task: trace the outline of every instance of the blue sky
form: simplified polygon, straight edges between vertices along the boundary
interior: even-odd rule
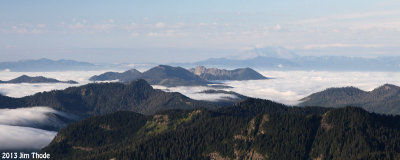
[[[350,1],[338,0],[307,0],[303,1],[295,0],[269,1],[247,0],[208,0],[198,1],[180,0],[160,1],[150,0],[146,1],[72,0],[59,1],[49,0],[1,0],[0,5],[0,61],[4,61],[35,58],[68,59],[96,62],[151,62],[164,63],[182,61],[194,61],[214,57],[224,57],[250,50],[254,48],[273,47],[282,47],[292,50],[300,55],[317,55],[378,56],[399,55],[400,42],[400,2],[391,0],[354,0]]]

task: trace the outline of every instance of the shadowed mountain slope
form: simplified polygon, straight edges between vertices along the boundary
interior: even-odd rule
[[[214,108],[218,106],[205,102],[193,100],[179,93],[173,92],[165,92],[153,89],[145,80],[137,80],[127,84],[117,83],[107,83],[89,84],[77,87],[70,87],[66,89],[38,93],[34,95],[20,98],[12,98],[0,95],[0,108],[16,108],[32,106],[48,106],[60,111],[71,113],[82,116],[89,116],[105,114],[123,110],[129,111],[133,111],[144,114],[152,114],[160,110],[173,109],[192,109],[202,107],[207,107]]]
[[[198,67],[190,69],[191,72],[199,76],[203,79],[208,80],[250,80],[267,79],[267,78],[250,68],[241,68],[233,70],[229,70],[213,68],[206,68],[202,66],[198,66]]]
[[[51,153],[52,157],[59,159],[277,159],[400,159],[400,126],[398,122],[400,117],[387,116],[369,113],[362,109],[351,107],[337,109],[312,107],[289,107],[266,100],[248,99],[233,106],[212,111],[205,109],[201,109],[189,111],[177,110],[163,111],[151,116],[145,116],[131,112],[122,112],[91,118],[72,124],[61,130],[49,146],[45,147],[41,152]]]
[[[337,107],[344,107],[349,105],[354,106],[358,106],[370,111],[378,113],[393,114],[400,114],[400,87],[390,84],[386,84],[373,90],[369,92],[363,91],[357,88],[352,87],[338,88],[330,88],[323,91],[312,94],[309,96],[302,99],[303,102],[299,105],[306,106],[314,106]]]

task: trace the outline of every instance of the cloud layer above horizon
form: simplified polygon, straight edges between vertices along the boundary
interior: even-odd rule
[[[88,1],[84,3],[73,0],[56,3],[42,3],[38,5],[29,1],[22,2],[9,0],[0,1],[1,20],[0,29],[0,61],[18,60],[22,58],[40,58],[44,57],[56,59],[62,58],[95,62],[152,62],[161,63],[190,61],[229,56],[233,52],[249,47],[253,48],[259,46],[284,47],[293,50],[301,55],[331,55],[364,56],[398,55],[400,26],[400,4],[393,0],[368,1],[354,0],[350,2],[342,0],[321,2],[317,0],[299,1],[294,0],[284,1],[225,1],[173,1],[156,3],[144,1],[123,1]],[[231,53],[223,52],[230,49]],[[177,54],[179,49],[185,49]],[[208,50],[202,52],[198,50]]]

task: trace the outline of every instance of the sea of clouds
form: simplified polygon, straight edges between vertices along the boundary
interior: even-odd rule
[[[232,91],[251,97],[266,99],[290,105],[294,105],[298,104],[300,99],[305,97],[313,93],[332,87],[340,87],[353,86],[368,91],[387,83],[396,85],[400,85],[400,73],[394,72],[339,72],[317,71],[258,71],[263,75],[272,79],[262,80],[234,81],[224,81],[223,83],[234,88],[225,88],[221,90]],[[53,115],[66,116],[62,113],[47,107],[34,107],[36,108],[4,109],[0,109],[0,150],[11,149],[21,149],[30,148],[39,149],[49,144],[57,132],[38,129],[37,125],[63,125]],[[6,81],[25,74],[29,76],[43,76],[64,81],[69,80],[74,80],[80,83],[78,84],[49,83],[37,84],[31,84],[27,83],[21,84],[0,84],[0,93],[12,97],[21,97],[34,94],[38,92],[62,89],[72,86],[78,86],[90,83],[89,78],[94,75],[98,75],[107,71],[81,71],[59,72],[20,72],[0,71],[0,80]],[[223,93],[214,94],[200,93],[202,91],[214,88],[210,87],[198,86],[172,87],[155,86],[152,87],[170,92],[179,92],[191,98],[199,100],[217,101],[227,97],[236,98],[235,95]]]
[[[251,97],[271,100],[289,105],[295,105],[299,103],[299,100],[313,93],[325,90],[325,88],[354,86],[366,91],[370,91],[378,87],[387,83],[400,86],[400,73],[396,72],[343,72],[321,71],[258,71],[263,75],[272,79],[262,80],[232,81],[224,81],[223,84],[233,87],[222,90],[238,92],[237,93]],[[210,87],[157,87],[158,88],[172,92],[179,92],[191,98],[199,100],[209,100],[213,101],[227,95],[216,95],[200,93],[203,90],[210,89]]]
[[[105,72],[109,72],[110,70],[105,71],[75,71],[53,72],[20,72],[0,71],[0,80],[7,81],[18,77],[22,75],[35,76],[43,76],[49,78],[54,78],[58,80],[63,81],[73,80],[78,82],[79,84],[54,83],[32,83],[10,84],[0,84],[0,94],[12,97],[21,97],[34,94],[38,92],[48,91],[55,90],[59,90],[74,86],[78,86],[90,83],[92,82],[88,79],[92,76],[101,74]],[[114,71],[118,72],[121,70],[116,70]]]
[[[265,80],[237,81],[226,82],[227,85],[234,87],[235,88],[229,89],[238,93],[253,97],[272,100],[290,105],[295,105],[299,103],[299,100],[313,93],[325,90],[326,88],[337,87],[342,87],[353,86],[366,91],[370,91],[378,87],[387,83],[396,85],[400,85],[400,72],[349,72],[315,71],[263,71],[260,73],[267,77],[271,77],[273,79]]]
[[[400,72],[344,72],[322,71],[259,71],[260,73],[272,79],[262,80],[234,81],[224,81],[225,84],[232,87],[223,89],[227,91],[233,91],[247,96],[271,100],[290,105],[294,105],[298,104],[300,99],[305,97],[313,93],[321,91],[327,88],[352,86],[357,87],[363,90],[370,91],[386,83],[400,85]],[[19,84],[0,84],[0,93],[12,97],[21,97],[39,92],[60,89],[64,89],[71,86],[78,86],[90,83],[89,78],[94,75],[98,75],[107,71],[79,71],[57,72],[14,72],[5,71],[0,72],[1,80],[9,80],[25,74],[31,76],[43,76],[65,81],[72,80],[79,82],[79,84],[50,83],[38,84],[31,84],[27,83]],[[179,92],[193,99],[201,100],[216,101],[228,97],[235,98],[235,95],[222,93],[214,94],[198,93],[205,90],[212,89],[212,87],[193,86],[168,87],[153,85],[154,88],[172,92]]]

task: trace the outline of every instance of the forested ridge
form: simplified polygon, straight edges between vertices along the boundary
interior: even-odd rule
[[[215,108],[219,106],[211,103],[193,100],[177,92],[164,92],[160,90],[153,89],[145,80],[140,79],[126,84],[118,83],[94,83],[76,87],[72,87],[62,90],[55,90],[47,92],[41,92],[33,95],[20,98],[13,98],[1,95],[0,96],[0,108],[15,108],[35,106],[48,106],[60,111],[62,111],[86,117],[87,116],[100,115],[124,110],[127,111],[133,111],[144,114],[153,114],[157,111],[171,109],[191,109],[203,107]]]
[[[325,159],[400,159],[400,116],[392,116],[370,113],[360,108],[352,107],[341,108],[301,107],[290,107],[270,101],[250,98],[231,107],[221,108],[217,110],[200,109],[190,110],[174,110],[160,111],[154,115],[148,116],[132,112],[118,112],[102,116],[93,117],[70,125],[60,131],[51,144],[41,151],[50,153],[54,159],[224,159]]]
[[[211,82],[202,79],[198,76],[185,69],[181,67],[174,67],[166,65],[159,65],[148,70],[142,73],[134,69],[129,70],[121,73],[115,72],[108,72],[98,75],[93,76],[89,79],[95,81],[101,81],[118,80],[121,82],[128,83],[134,80],[141,79],[146,80],[149,84],[153,85],[174,86],[187,86],[206,85]]]
[[[356,106],[361,107],[369,111],[378,113],[389,114],[400,114],[400,87],[390,84],[386,84],[371,91],[367,92],[354,87],[333,88],[329,88],[323,91],[312,94],[302,99],[302,103],[299,104],[302,106],[314,106],[335,107]]]

